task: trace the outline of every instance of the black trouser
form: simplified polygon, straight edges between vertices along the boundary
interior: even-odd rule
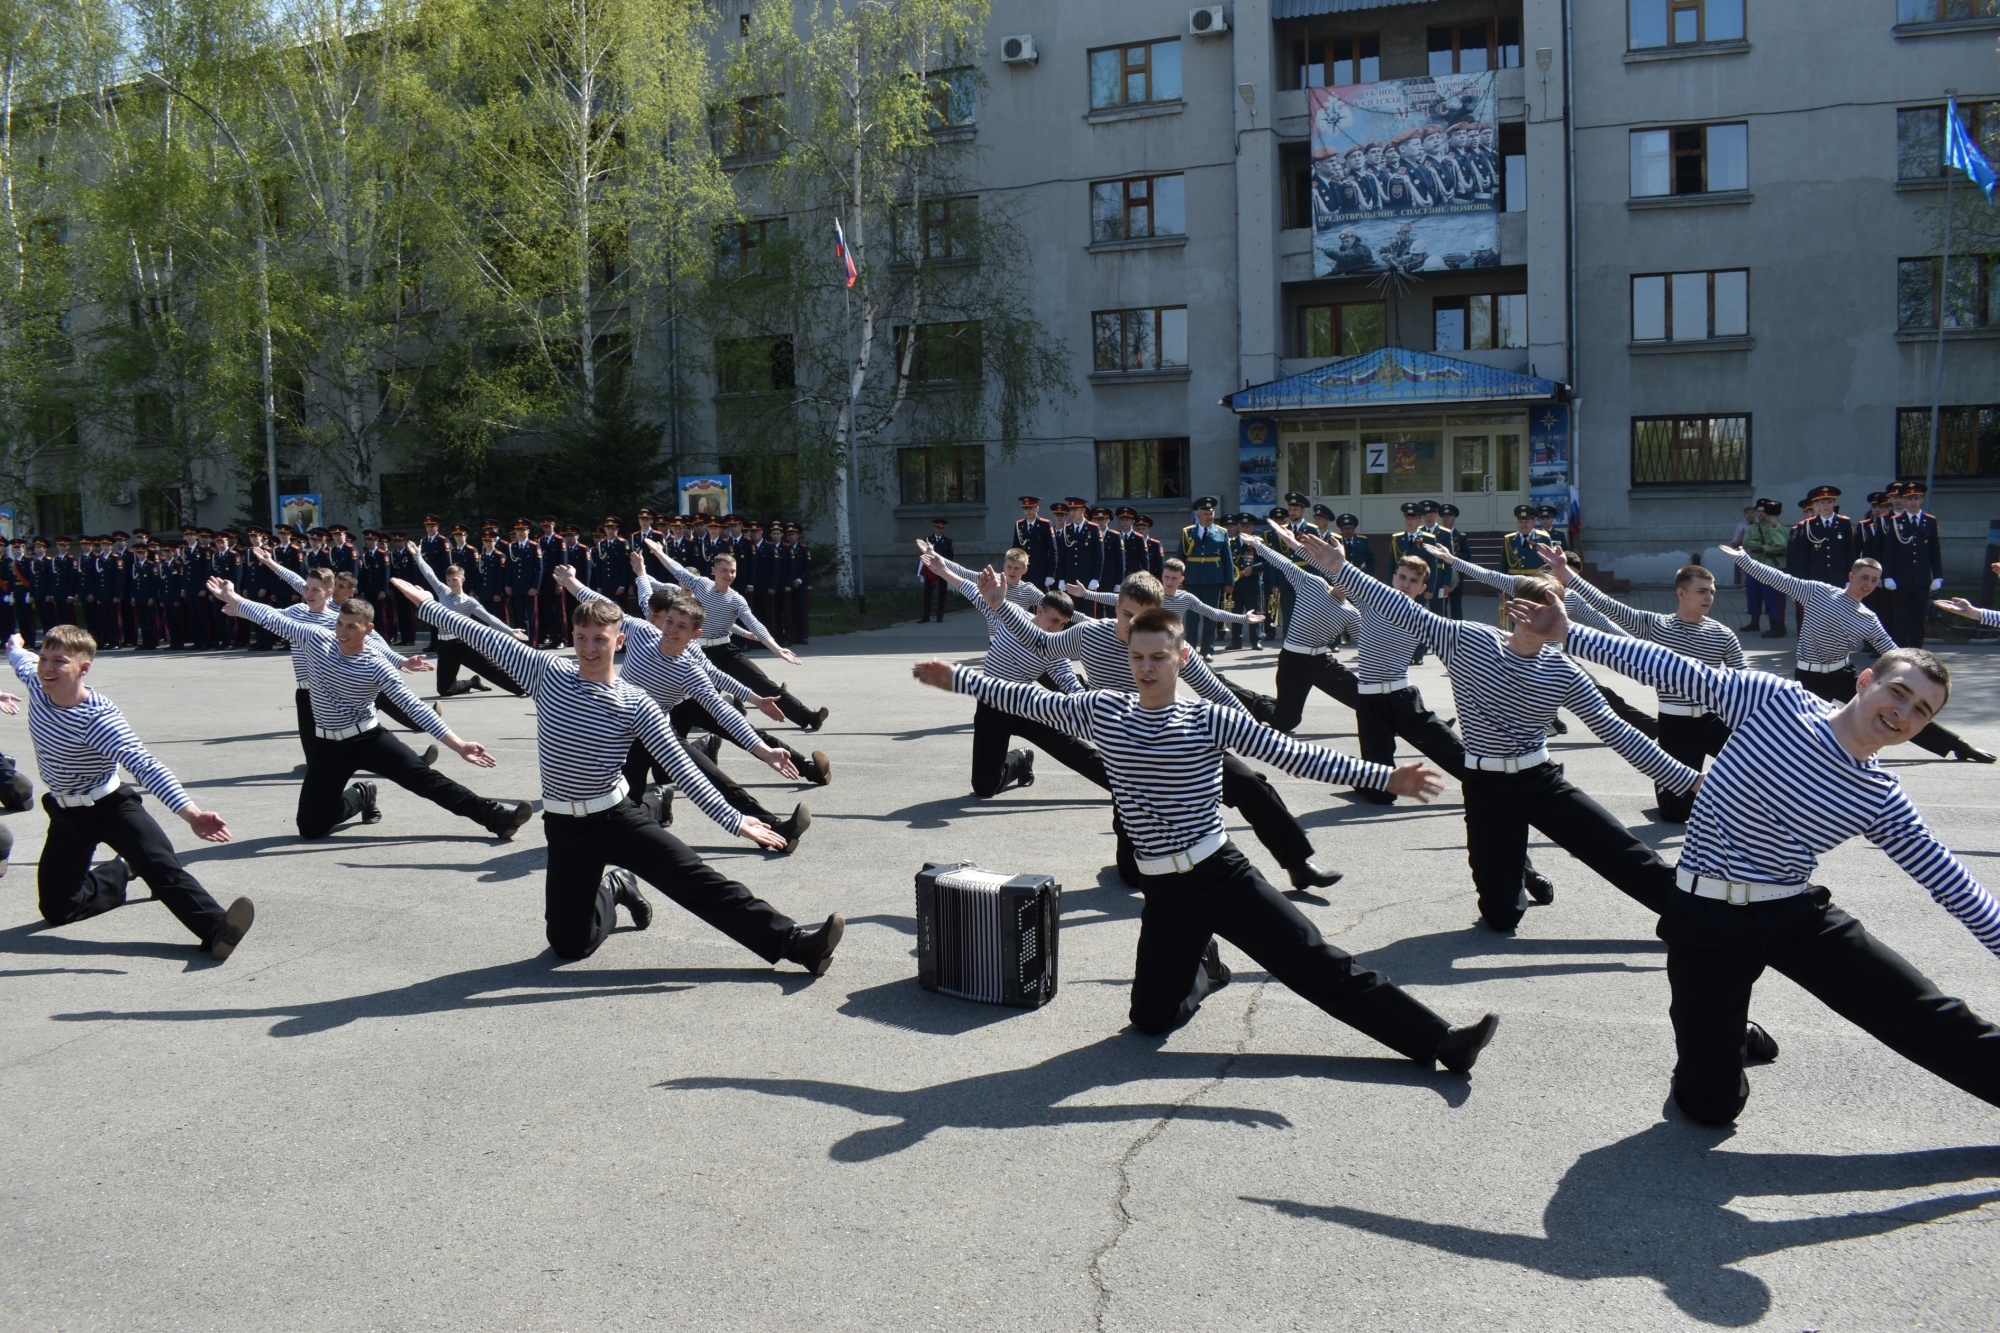
[[[1707,758],[1719,755],[1731,734],[1728,725],[1716,714],[1708,712],[1692,717],[1663,712],[1658,717],[1658,744],[1665,753],[1698,773],[1702,772]],[[1687,823],[1695,796],[1677,793],[1662,785],[1655,784],[1656,798],[1661,817],[1668,822]]]
[[[1351,955],[1325,940],[1311,921],[1277,891],[1234,845],[1226,845],[1187,872],[1141,877],[1144,899],[1130,1007],[1130,1020],[1142,1033],[1157,1034],[1172,1030],[1192,1017],[1211,987],[1201,961],[1211,936],[1220,936],[1250,956],[1263,970],[1327,1013],[1411,1059],[1429,1062],[1449,1028],[1445,1020],[1380,974],[1356,964]]]
[[[301,687],[295,690],[295,707],[302,750],[310,760],[314,747],[319,743],[309,689]],[[377,710],[411,731],[420,732],[424,729],[399,706],[386,697],[378,697],[376,704]]]
[[[363,809],[359,792],[348,785],[357,772],[371,772],[490,830],[506,810],[498,802],[480,796],[424,764],[418,755],[378,726],[342,741],[316,738],[298,800],[296,820],[301,837],[310,839],[325,836],[338,824],[356,816]]]
[[[1219,623],[1199,612],[1183,617],[1186,641],[1205,658],[1213,652]],[[1183,590],[1211,607],[1221,608],[1224,584],[1185,585]]]
[[[695,700],[686,699],[669,711],[669,721],[677,736],[685,742],[691,730],[698,727],[740,747],[740,743],[723,728],[705,705]],[[755,733],[764,744],[783,751],[792,759],[794,765],[803,774],[815,766],[810,757],[768,731],[755,728]],[[653,771],[659,772],[656,764]]]
[[[528,643],[532,645],[540,642],[539,612],[540,606],[538,590],[512,589],[509,594],[514,625],[529,634]]]
[[[1237,579],[1233,586],[1234,609],[1239,613],[1262,612],[1264,587],[1260,573]],[[1262,635],[1271,628],[1266,624],[1234,624],[1230,626],[1230,640],[1232,649],[1242,649],[1247,631],[1252,649],[1261,646]]]
[[[737,782],[732,779],[701,749],[690,748],[687,753],[695,765],[731,806],[740,813],[774,825],[781,820]],[[651,776],[657,774],[663,783],[670,780],[641,742],[634,740],[623,770],[631,800],[637,803],[645,792]]]
[[[1955,998],[1948,997],[1898,953],[1871,936],[1860,922],[1832,903],[1829,891],[1816,885],[1797,897],[1741,906],[1675,891],[1656,929],[1668,946],[1667,971],[1672,992],[1671,1017],[1676,1039],[1675,1101],[1690,1118],[1710,1125],[1733,1122],[1748,1100],[1749,1086],[1744,1071],[1744,1036],[1752,988],[1766,967],[1774,969],[1899,1054],[1991,1104],[2000,1105],[2000,1030]]]
[[[1658,723],[1653,715],[1635,707],[1612,689],[1593,679],[1593,683],[1613,713],[1648,737],[1657,739]]]
[[[621,866],[770,963],[780,960],[796,927],[792,920],[710,866],[632,802],[624,802],[605,811],[581,817],[545,813],[543,818],[548,855],[545,883],[546,937],[553,952],[565,959],[586,958],[598,948],[615,923],[615,889],[603,876],[608,865]]]
[[[46,794],[42,802],[50,822],[38,869],[38,893],[41,916],[53,924],[66,924],[108,911],[125,902],[124,878],[90,866],[97,845],[108,844],[131,871],[206,947],[224,922],[224,910],[180,864],[167,835],[144,808],[140,793],[128,784],[88,807],[63,807]]]
[[[935,619],[941,623],[953,593],[952,589],[943,582],[926,573],[922,577],[922,592],[920,608],[920,622],[931,620],[934,599],[936,604]]]
[[[1109,784],[1100,755],[1090,744],[1046,724],[989,706],[982,701],[975,706],[971,781],[974,794],[986,799],[1015,784],[1027,769],[1017,768],[1010,758],[1009,743],[1015,736],[1041,749],[1051,757],[1108,792]]]
[[[1529,906],[1524,881],[1528,828],[1533,827],[1612,884],[1658,914],[1674,889],[1673,870],[1593,799],[1567,782],[1561,765],[1550,762],[1516,774],[1465,769],[1461,778],[1468,857],[1483,919],[1498,930],[1514,929]]]
[[[1851,666],[1835,672],[1823,672],[1795,669],[1795,679],[1810,692],[1833,703],[1842,704],[1853,701],[1858,685],[1858,673]],[[1947,757],[1960,747],[1970,748],[1967,742],[1956,733],[1932,721],[1912,738],[1910,742],[1935,755]]]
[[[1310,839],[1267,778],[1232,753],[1223,755],[1222,803],[1234,809],[1245,819],[1260,842],[1287,871],[1295,871],[1304,868],[1314,854]]]
[[[1908,579],[1890,592],[1890,616],[1887,621],[1891,635],[1900,647],[1923,647],[1925,642],[1927,621],[1933,595],[1927,579]]]
[[[482,678],[517,696],[524,696],[526,691],[504,671],[463,639],[445,638],[438,642],[436,657],[437,692],[441,697],[452,693],[462,666],[471,675]]]
[[[816,714],[788,691],[783,690],[733,644],[704,646],[705,655],[720,670],[754,691],[761,697],[775,697],[785,717],[795,725],[805,727],[816,725]]]
[[[1285,648],[1280,651],[1276,670],[1277,680],[1276,711],[1270,724],[1280,731],[1291,732],[1300,725],[1306,701],[1312,689],[1318,688],[1351,709],[1359,709],[1358,681],[1352,672],[1327,652],[1314,653]]]

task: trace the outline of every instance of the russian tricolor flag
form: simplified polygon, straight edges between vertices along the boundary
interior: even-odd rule
[[[844,282],[846,287],[851,288],[855,285],[858,277],[857,270],[845,238],[840,220],[835,217],[836,253],[844,269]]]

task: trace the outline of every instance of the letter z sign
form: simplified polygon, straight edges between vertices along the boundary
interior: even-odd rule
[[[1365,442],[1364,446],[1365,456],[1365,471],[1369,474],[1386,474],[1388,470],[1388,444],[1384,442]]]

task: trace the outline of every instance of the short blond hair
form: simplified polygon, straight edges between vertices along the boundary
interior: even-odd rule
[[[572,613],[572,626],[578,628],[589,626],[619,626],[623,619],[623,612],[617,603],[604,600],[579,601]]]
[[[1148,571],[1140,570],[1128,575],[1122,581],[1118,590],[1118,597],[1131,601],[1142,608],[1159,606],[1164,599],[1164,588],[1158,579]]]
[[[99,646],[94,636],[85,629],[73,624],[61,624],[50,628],[43,634],[42,647],[56,646],[86,660],[93,660]]]

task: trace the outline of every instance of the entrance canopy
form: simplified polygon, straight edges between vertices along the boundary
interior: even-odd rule
[[[1387,347],[1233,393],[1220,402],[1239,414],[1331,411],[1435,405],[1545,401],[1557,398],[1564,387],[1554,381],[1427,352]]]

